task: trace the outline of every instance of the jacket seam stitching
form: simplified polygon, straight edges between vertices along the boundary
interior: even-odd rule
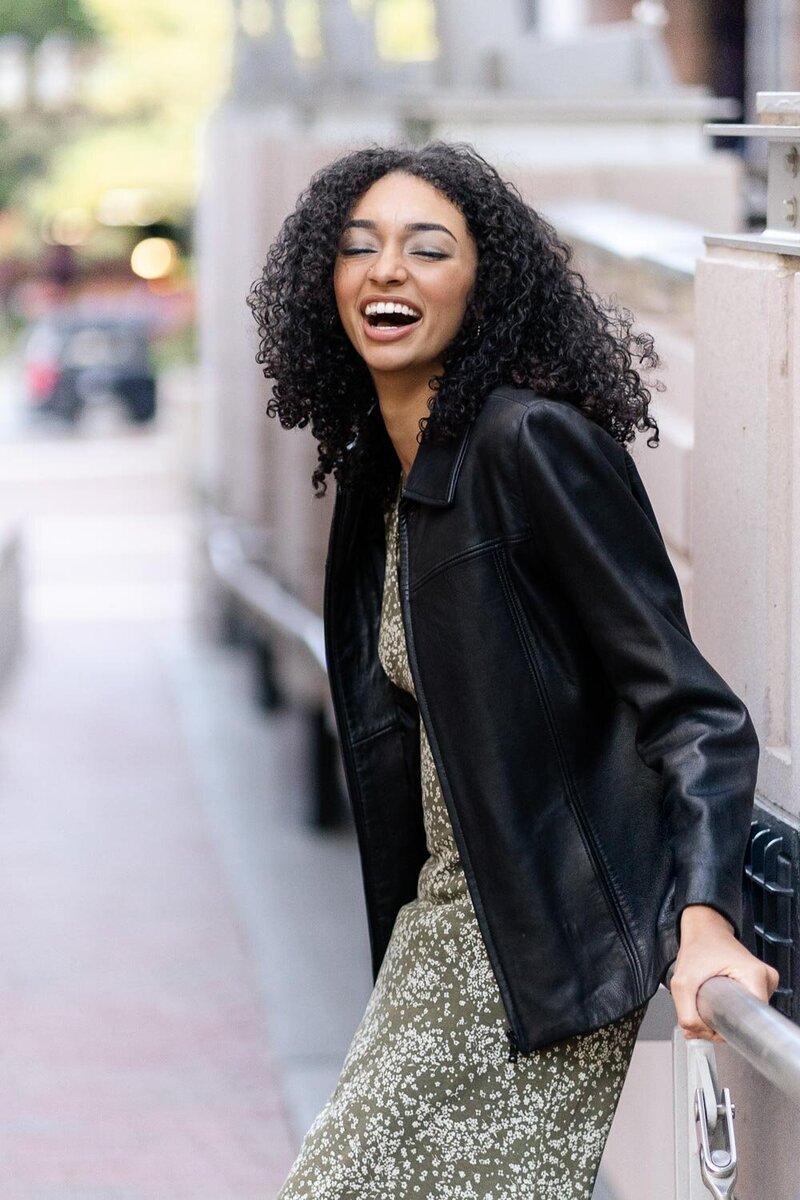
[[[628,905],[621,892],[617,878],[611,869],[594,832],[579,797],[574,782],[562,762],[561,768],[565,786],[574,799],[571,803],[579,806],[591,834],[598,858],[604,870],[615,901],[619,905],[620,914],[627,922],[628,932],[637,960],[636,969],[632,971],[638,989],[639,983],[636,974],[642,970],[637,947],[638,938],[634,933],[636,926],[631,918]],[[505,564],[498,561],[498,573],[520,637],[529,657],[532,652],[524,631],[518,623],[519,619],[508,591],[509,584],[505,577]],[[524,413],[518,427],[515,447],[519,493],[525,511],[525,496],[520,463],[520,445],[524,424]],[[531,537],[540,555],[544,559],[541,543],[538,537],[535,522],[531,522]],[[552,727],[552,735],[556,744],[559,757],[563,761],[563,752],[560,747],[557,730]],[[626,464],[625,478],[630,488],[630,482]],[[495,558],[500,560],[500,551],[495,551]],[[539,685],[544,689],[544,681]],[[580,824],[575,816],[576,822],[580,828]]]
[[[351,738],[351,744],[354,748],[357,746],[361,746],[373,739],[380,736],[385,733],[399,728],[399,722],[393,721],[386,724],[375,730],[356,738]]]
[[[623,446],[623,463],[624,461],[626,479],[628,484],[629,490],[633,493],[633,478],[631,470],[632,458]]]
[[[631,938],[635,945],[639,940],[637,923],[632,916],[628,902],[617,876],[610,864],[592,828],[593,839],[596,846],[598,855],[603,865],[621,911],[627,920]],[[633,482],[631,470],[632,459],[624,446],[616,442],[620,450],[624,468],[624,479],[629,491],[633,493]],[[520,445],[524,424],[524,414],[517,432],[516,449],[517,471],[521,496],[525,507],[525,497],[522,470],[520,464]],[[532,539],[540,556],[544,557],[535,522],[531,522]],[[587,824],[591,827],[589,817],[584,813]]]
[[[629,907],[621,889],[616,876],[608,864],[607,858],[598,842],[595,835],[594,841],[597,846],[598,854],[605,868],[622,913],[627,919],[632,940],[638,941],[638,936],[634,937],[634,931],[637,927],[630,914]],[[516,443],[516,462],[520,496],[523,503],[523,511],[526,511],[524,483],[520,462],[520,445],[525,424],[524,413],[518,427]],[[623,446],[619,443],[615,443],[620,449],[625,468],[624,477],[629,490],[633,491],[628,461],[629,456]],[[532,539],[542,560],[545,558],[535,522],[531,522],[531,529]]]
[[[542,402],[549,398],[537,395],[533,396],[528,400],[522,400],[510,394],[508,389],[501,387],[491,394],[500,397],[507,401],[515,404],[524,410],[528,410],[533,404]]]
[[[590,861],[594,849],[611,886],[614,899],[619,905],[622,914],[632,925],[627,908],[620,895],[618,882],[606,859],[579,795],[578,790],[567,767],[559,735],[552,718],[548,715],[548,725],[553,739],[566,792],[571,797],[570,806],[576,826],[585,845]],[[516,600],[511,591],[511,586],[506,577],[505,563],[501,561],[501,552],[495,553],[501,585],[530,670],[549,710],[549,700],[545,683],[538,668],[534,666],[534,651],[519,614]],[[586,833],[581,826],[581,821],[577,819],[576,809],[580,809],[581,815],[587,826]],[[587,836],[591,837],[592,846],[586,845]]]
[[[452,500],[456,483],[467,449],[473,430],[474,422],[471,422],[466,430],[466,434],[462,441],[457,458],[452,470],[448,485],[447,499],[449,504]]]
[[[437,575],[456,563],[487,554],[500,546],[514,544],[531,539],[532,533],[530,529],[526,530],[517,534],[508,536],[500,535],[495,538],[487,540],[465,550],[456,553],[432,567],[416,580],[410,590],[412,594]]]

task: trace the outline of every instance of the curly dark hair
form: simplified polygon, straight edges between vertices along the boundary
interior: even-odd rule
[[[318,445],[318,465],[311,482],[325,494],[325,476],[332,472],[341,490],[369,489],[391,503],[399,462],[382,421],[368,420],[377,398],[369,371],[349,340],[339,319],[333,284],[334,266],[342,230],[355,203],[373,183],[390,172],[404,172],[429,182],[460,210],[477,246],[478,261],[475,282],[459,332],[447,348],[442,373],[430,379],[429,416],[422,419],[417,441],[451,439],[474,418],[488,392],[501,383],[530,388],[542,395],[569,400],[623,444],[633,440],[636,430],[653,430],[647,445],[658,445],[658,425],[648,411],[651,395],[633,361],[652,369],[661,363],[650,334],[632,332],[633,316],[628,310],[590,292],[582,275],[569,266],[573,252],[544,218],[470,144],[435,141],[418,148],[369,147],[342,155],[314,175],[268,251],[265,267],[246,298],[260,330],[257,360],[274,389],[266,411],[286,428],[310,426]]]

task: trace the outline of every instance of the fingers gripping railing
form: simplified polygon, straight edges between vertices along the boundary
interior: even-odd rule
[[[765,1078],[796,1103],[800,1105],[800,1028],[732,981],[723,977],[713,977],[701,987],[698,997],[698,1009],[703,1020],[724,1037],[731,1047]]]
[[[733,1200],[738,1168],[734,1127],[735,1110],[728,1088],[719,1088],[713,1042],[697,1039],[685,1040],[680,1030],[676,1030],[674,1040],[676,1151],[676,1183],[678,1200],[700,1200],[710,1194],[720,1200]],[[724,1038],[729,1046],[789,1099],[800,1105],[800,1029],[780,1014],[726,977],[713,977],[700,987],[697,1003],[701,1018]]]

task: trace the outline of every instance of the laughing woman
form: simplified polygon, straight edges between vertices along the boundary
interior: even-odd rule
[[[322,492],[331,473],[337,482],[324,600],[328,668],[361,859],[375,984],[334,1090],[308,1131],[278,1200],[582,1200],[589,1197],[645,1007],[674,959],[673,996],[686,1036],[713,1038],[696,1009],[697,988],[711,975],[727,974],[766,1000],[778,978],[741,945],[741,878],[760,748],[747,708],[692,643],[677,581],[636,466],[625,447],[639,429],[658,441],[647,388],[634,364],[658,365],[650,336],[632,333],[631,316],[590,294],[552,227],[469,146],[434,143],[419,149],[369,149],[346,155],[317,174],[286,221],[248,298],[262,336],[258,359],[275,389],[267,411],[287,427],[311,425],[320,460],[311,480]]]

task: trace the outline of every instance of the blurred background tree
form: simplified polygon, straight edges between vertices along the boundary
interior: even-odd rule
[[[228,0],[36,0],[0,0],[0,310],[21,276],[48,276],[53,261],[77,282],[104,271],[123,279],[129,275],[132,250],[144,237],[169,238],[178,252],[170,280],[188,283],[200,129],[204,116],[214,108],[229,81],[235,19],[255,21],[260,36],[268,35],[277,10],[270,0],[253,0],[238,9]],[[354,10],[374,20],[379,54],[390,61],[431,59],[437,51],[433,0],[349,0]],[[295,54],[314,71],[323,51],[320,0],[285,0],[283,11]]]
[[[0,210],[8,209],[21,185],[45,171],[61,130],[48,112],[46,119],[31,107],[32,76],[43,43],[57,36],[81,47],[91,43],[97,38],[97,30],[88,13],[77,0],[41,0],[32,5],[15,0],[0,0],[0,44],[6,81],[0,118]]]
[[[21,93],[0,107],[0,253],[35,254],[43,241],[70,244],[87,259],[123,256],[142,230],[157,222],[172,227],[179,242],[188,240],[196,183],[198,125],[217,102],[229,79],[234,6],[227,0],[67,0],[0,0],[0,43],[26,77],[20,80]],[[351,0],[354,10],[374,13],[378,46],[382,56],[394,60],[431,58],[436,52],[433,0]],[[319,0],[285,0],[287,27],[299,57],[313,59],[321,53]],[[260,6],[271,15],[272,7],[265,3]]]
[[[31,253],[40,242],[67,242],[89,258],[128,253],[132,239],[155,222],[173,224],[179,237],[187,231],[195,195],[197,124],[217,100],[228,78],[231,12],[229,0],[205,0],[200,6],[188,0],[63,0],[0,0],[0,47],[25,58],[29,75],[23,96],[6,111],[0,125],[0,210],[6,210],[6,228],[14,230],[13,249]],[[56,103],[47,98],[46,70],[70,74]]]
[[[96,29],[88,14],[78,0],[36,0],[36,4],[22,3],[18,0],[0,0],[0,37],[11,35],[21,35],[36,45],[53,32],[59,32],[77,40],[92,40],[96,34]]]

